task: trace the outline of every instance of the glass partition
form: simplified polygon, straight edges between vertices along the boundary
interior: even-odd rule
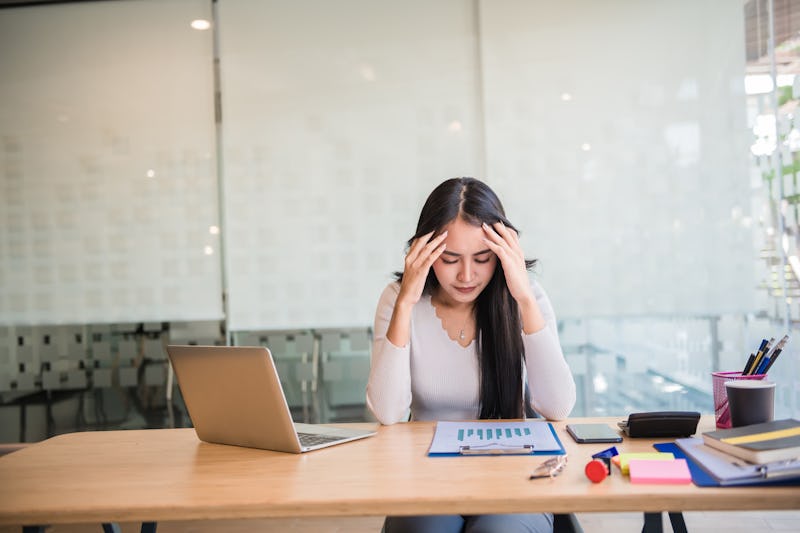
[[[0,401],[54,384],[106,383],[114,361],[125,361],[124,389],[170,390],[169,374],[141,367],[159,341],[263,342],[277,331],[313,331],[317,350],[304,350],[298,391],[318,394],[303,410],[324,414],[326,396],[360,414],[352,389],[363,380],[368,348],[345,360],[346,349],[324,349],[322,340],[370,329],[379,293],[399,268],[423,200],[434,185],[451,176],[470,175],[485,179],[501,196],[529,257],[540,260],[535,272],[554,304],[565,354],[578,382],[579,400],[573,415],[617,415],[646,410],[713,410],[711,371],[740,369],[762,339],[792,337],[769,377],[777,382],[777,416],[798,413],[797,330],[800,141],[795,116],[799,96],[797,26],[789,2],[716,0],[660,2],[570,0],[552,5],[521,0],[449,0],[437,2],[194,0],[151,2],[121,0],[0,9],[0,292]],[[54,378],[49,333],[54,325],[75,325],[85,332],[84,363],[65,363]],[[71,343],[75,332],[58,329],[58,343]],[[194,321],[204,324],[199,335],[184,333]]]
[[[23,325],[222,319],[222,308],[218,238],[216,154],[214,128],[213,42],[211,33],[190,27],[191,20],[212,18],[209,0],[179,0],[148,2],[127,1],[93,2],[0,10],[0,196],[0,324]]]
[[[476,26],[473,3],[461,0],[392,2],[307,0],[300,2],[250,0],[218,3],[223,120],[221,129],[229,294],[228,327],[233,330],[371,325],[379,293],[402,265],[405,240],[413,233],[422,203],[432,188],[446,177],[481,173],[483,156]]]

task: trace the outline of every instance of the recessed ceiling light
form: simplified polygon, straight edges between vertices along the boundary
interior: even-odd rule
[[[206,30],[210,28],[212,24],[208,20],[202,19],[196,19],[191,22],[191,27],[197,30]]]

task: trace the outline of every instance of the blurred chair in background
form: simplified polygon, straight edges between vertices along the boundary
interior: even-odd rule
[[[315,330],[318,341],[320,368],[319,412],[321,422],[350,422],[371,420],[371,416],[366,408],[365,393],[370,367],[370,349],[372,334],[371,328],[353,328],[349,329],[337,329]]]

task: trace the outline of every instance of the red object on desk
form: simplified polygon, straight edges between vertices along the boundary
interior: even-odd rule
[[[594,483],[598,483],[604,480],[608,474],[608,466],[601,460],[595,459],[588,462],[585,467],[585,475]]]

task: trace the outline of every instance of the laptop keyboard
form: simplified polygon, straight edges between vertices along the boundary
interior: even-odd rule
[[[327,443],[338,441],[343,439],[343,437],[337,436],[333,436],[316,434],[299,432],[297,434],[299,439],[302,446],[314,446]]]

